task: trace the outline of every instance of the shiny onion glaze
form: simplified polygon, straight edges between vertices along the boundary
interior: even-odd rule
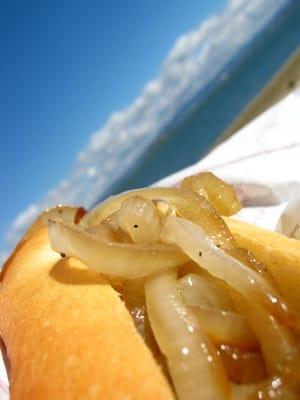
[[[175,244],[183,250],[192,260],[205,269],[212,275],[219,279],[223,280],[230,286],[231,286],[243,296],[253,298],[255,302],[261,303],[273,313],[283,319],[289,318],[289,314],[287,305],[276,290],[259,274],[234,258],[230,256],[217,246],[207,236],[200,226],[192,223],[184,219],[172,216],[168,216],[163,227],[162,234],[163,241],[170,244]]]
[[[240,399],[293,400],[300,398],[300,368],[298,340],[288,306],[270,277],[267,268],[254,257],[248,250],[239,248],[220,214],[231,215],[239,210],[240,205],[232,188],[211,173],[202,173],[184,180],[180,189],[154,188],[135,190],[112,197],[101,203],[83,217],[77,226],[70,210],[71,219],[58,219],[55,212],[49,222],[49,235],[52,248],[57,252],[80,259],[88,266],[106,275],[113,285],[120,293],[135,322],[137,329],[166,373],[175,389],[178,400]]]
[[[229,216],[236,214],[242,207],[240,202],[233,187],[216,176],[210,172],[201,172],[199,174],[187,177],[181,182],[180,187],[185,190],[189,190],[198,193],[206,193],[208,200],[213,204],[220,215]]]
[[[76,225],[55,220],[49,220],[49,237],[52,249],[57,252],[79,259],[90,268],[104,274],[131,279],[144,277],[154,272],[174,266],[178,266],[187,260],[187,257],[174,246],[166,245],[161,243],[153,244],[131,244],[109,241],[104,237],[94,233],[88,232]]]
[[[224,368],[213,345],[201,329],[194,315],[184,305],[178,292],[176,272],[171,270],[148,279],[145,287],[146,297],[146,302],[151,325],[160,349],[167,359],[170,374],[178,396],[181,399],[192,400],[207,400],[214,399],[218,400],[230,398],[230,387],[226,377]]]

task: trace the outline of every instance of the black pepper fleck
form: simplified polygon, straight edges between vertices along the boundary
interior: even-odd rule
[[[136,224],[135,223],[134,228],[138,228],[138,225]]]
[[[202,252],[200,250],[199,252],[199,256],[201,257],[202,256]]]
[[[65,253],[60,253],[61,257],[64,258],[66,257]]]

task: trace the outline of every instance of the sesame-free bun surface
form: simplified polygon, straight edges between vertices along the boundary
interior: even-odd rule
[[[82,263],[73,259],[63,259],[50,249],[46,227],[37,232],[22,244],[9,260],[2,275],[0,287],[0,333],[5,345],[10,363],[10,400],[127,400],[160,400],[174,399],[172,392],[157,363],[135,329],[132,319],[116,291],[97,273],[87,269]]]

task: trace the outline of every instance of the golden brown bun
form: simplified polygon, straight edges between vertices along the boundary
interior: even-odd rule
[[[117,294],[99,274],[85,268],[83,264],[73,259],[62,259],[50,249],[46,229],[42,229],[20,245],[5,267],[0,288],[0,333],[5,343],[11,364],[10,377],[12,400],[37,400],[144,399],[162,400],[174,399],[170,387],[149,351],[135,330],[131,317]],[[246,223],[226,218],[227,223],[239,245],[249,249],[265,264],[296,312],[300,314],[300,242]]]
[[[7,349],[7,353],[11,364],[10,377],[11,400],[107,400],[114,399],[164,400],[175,399],[168,383],[152,355],[136,331],[131,317],[118,295],[105,280],[97,273],[87,269],[80,262],[73,259],[63,259],[50,249],[46,227],[36,233],[18,248],[7,264],[3,274],[0,289],[0,333]]]
[[[239,245],[252,251],[259,260],[266,264],[269,271],[280,288],[284,296],[288,301],[293,311],[300,316],[300,241],[287,237],[275,232],[260,228],[256,226],[229,218],[224,218]]]

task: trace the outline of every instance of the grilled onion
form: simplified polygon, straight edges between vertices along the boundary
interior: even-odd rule
[[[218,347],[218,351],[224,364],[227,374],[230,380],[235,383],[241,384],[245,384],[264,381],[267,377],[264,359],[260,351],[251,351],[243,349],[227,344],[223,344]],[[244,397],[239,398],[244,400]]]
[[[287,305],[282,299],[265,266],[261,263],[247,250],[239,248],[221,215],[227,216],[236,213],[241,206],[233,189],[211,173],[202,173],[185,179],[179,188],[154,188],[131,191],[110,198],[94,208],[77,223],[85,211],[77,208],[58,206],[41,215],[27,233],[29,235],[48,222],[50,243],[55,251],[77,258],[90,268],[109,276],[110,282],[120,293],[134,319],[138,330],[159,361],[162,357],[157,345],[167,360],[168,368],[179,400],[240,399],[295,399],[300,378],[300,358],[295,336],[290,327],[292,320]],[[229,380],[243,385],[232,384],[232,394]]]
[[[201,172],[199,174],[187,177],[181,182],[180,187],[185,190],[190,190],[201,194],[205,192],[209,201],[213,204],[216,209],[221,215],[228,216],[236,214],[240,210],[242,206],[237,196],[235,191],[232,186],[222,180],[210,172]]]
[[[134,196],[125,200],[124,200],[119,211],[119,222],[122,229],[129,234],[134,243],[154,243],[159,241],[161,229],[161,221],[157,210],[152,201],[139,196]]]
[[[259,341],[262,352],[263,353],[268,373],[272,376],[285,374],[284,369],[298,362],[298,368],[300,367],[299,360],[299,351],[294,338],[288,329],[282,325],[271,315],[259,305],[255,304],[244,299],[244,313],[249,324]]]
[[[172,207],[174,207],[179,215],[202,226],[207,235],[223,248],[230,248],[236,246],[234,239],[226,224],[214,208],[204,197],[192,192],[187,192],[179,189],[171,188],[151,188],[147,189],[142,189],[125,192],[119,195],[111,197],[101,203],[85,215],[81,221],[80,225],[84,228],[99,224],[104,220],[119,210],[123,201],[133,196],[140,196],[146,199],[157,200],[165,200],[169,202]]]
[[[257,348],[258,344],[257,340],[248,325],[244,316],[235,312],[233,303],[227,292],[225,287],[220,284],[213,278],[205,275],[188,274],[179,280],[178,287],[185,305],[192,307],[195,314],[198,318],[201,326],[214,343],[227,343],[238,346],[241,348],[250,349]]]
[[[86,213],[86,210],[82,207],[78,207],[63,205],[62,204],[49,208],[42,212],[32,224],[24,235],[25,239],[33,234],[42,227],[47,226],[49,219],[58,219],[67,222],[72,222],[78,224],[79,222]]]
[[[181,278],[178,282],[178,287],[185,305],[217,310],[221,310],[234,311],[234,304],[225,287],[218,282],[215,278],[203,273],[200,275],[193,273],[189,273]]]
[[[201,331],[197,320],[194,316],[184,305],[178,292],[176,275],[176,271],[166,271],[166,272],[148,279],[145,286],[146,300],[147,307],[151,324],[154,334],[162,353],[166,356],[170,374],[172,378],[179,400],[209,400],[213,399],[217,400],[230,398],[230,390],[229,383],[226,377],[224,369],[219,359],[216,351],[205,334]]]
[[[248,268],[243,264],[237,260],[231,257],[212,242],[207,236],[201,227],[197,225],[178,217],[168,216],[163,227],[161,237],[164,242],[177,245],[193,260],[212,275],[224,281],[235,289],[243,296],[253,298],[254,301],[264,305],[271,313],[280,317],[281,319],[286,320],[290,318],[287,305],[280,296],[266,280],[256,272]]]
[[[187,258],[176,246],[162,244],[160,243],[151,245],[137,244],[128,244],[109,241],[99,234],[89,233],[76,225],[55,220],[49,220],[48,227],[50,243],[53,250],[60,253],[77,258],[89,267],[101,273],[130,279],[142,277],[169,267],[174,267],[186,262]]]
[[[151,348],[152,352],[158,357],[158,349],[154,338],[151,329],[147,314],[146,303],[145,304],[144,278],[138,279],[127,280],[123,283],[122,298],[125,302],[126,306],[130,312],[132,316],[135,323],[135,326],[147,345]]]
[[[244,349],[256,349],[259,347],[258,342],[251,329],[250,329],[244,316],[240,314],[228,311],[214,310],[210,310],[201,308],[197,308],[193,310],[195,314],[199,318],[200,324],[203,329],[214,343],[222,344],[223,343],[229,344]]]

